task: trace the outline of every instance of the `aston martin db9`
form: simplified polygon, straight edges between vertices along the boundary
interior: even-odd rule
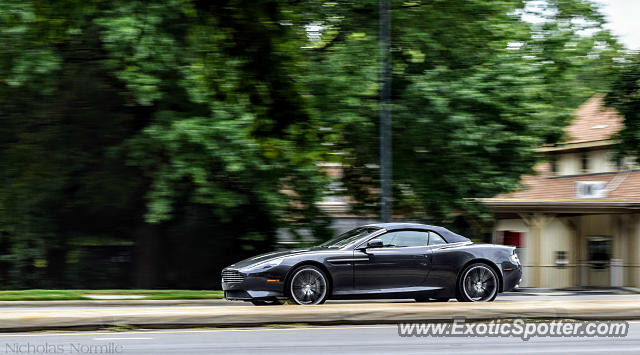
[[[315,247],[268,253],[241,261],[227,267],[222,272],[222,286],[226,299],[249,301],[256,305],[280,304],[287,299],[302,305],[320,304],[331,299],[412,298],[419,302],[436,301],[447,301],[453,298],[465,302],[482,302],[493,301],[498,293],[515,289],[521,280],[521,265],[514,247],[486,244],[475,244],[467,238],[437,226],[403,223],[368,224],[352,230]]]

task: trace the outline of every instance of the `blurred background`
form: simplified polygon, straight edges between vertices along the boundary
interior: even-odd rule
[[[555,287],[613,282],[590,275],[614,259],[639,265],[621,254],[640,248],[640,227],[634,205],[640,185],[633,177],[640,137],[640,67],[633,37],[616,37],[603,12],[608,1],[566,0],[442,0],[388,1],[391,46],[385,47],[379,1],[249,0],[60,0],[0,0],[0,287],[6,289],[41,288],[219,288],[219,270],[236,261],[271,249],[307,246],[358,225],[380,220],[380,131],[381,93],[386,78],[390,84],[391,142],[393,220],[443,224],[476,240],[516,245],[523,250],[523,263],[531,267],[530,286]],[[600,203],[597,211],[564,206],[588,201]],[[576,180],[601,182],[584,188],[586,194],[575,194]],[[623,283],[640,284],[640,272],[630,271]],[[582,223],[606,226],[604,231],[589,231]],[[526,185],[539,183],[539,194]]]

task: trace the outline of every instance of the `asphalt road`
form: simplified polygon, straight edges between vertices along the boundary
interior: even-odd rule
[[[135,354],[299,354],[311,355],[316,354],[418,354],[441,353],[470,354],[527,354],[532,353],[559,354],[576,353],[589,354],[640,353],[640,321],[631,324],[627,338],[533,338],[526,342],[518,338],[403,338],[399,336],[396,325],[346,326],[275,328],[197,329],[144,331],[116,332],[58,332],[36,333],[0,333],[0,354],[51,354],[55,353],[78,354],[88,353]],[[101,346],[102,352],[97,351]]]

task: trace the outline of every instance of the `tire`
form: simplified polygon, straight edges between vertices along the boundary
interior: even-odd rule
[[[466,267],[463,271],[458,281],[458,285],[456,299],[461,302],[490,302],[495,299],[499,291],[499,280],[498,276],[492,267],[484,263],[475,263]]]
[[[250,301],[253,305],[258,306],[278,305],[282,305],[282,302],[276,299],[272,300],[254,300]]]
[[[299,305],[310,305],[321,304],[325,302],[329,293],[329,283],[326,274],[320,269],[311,265],[304,265],[294,270],[287,286],[288,293],[292,301]]]

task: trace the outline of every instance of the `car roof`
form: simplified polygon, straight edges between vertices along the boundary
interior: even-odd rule
[[[435,232],[441,235],[448,243],[463,242],[470,241],[470,239],[463,236],[457,234],[445,228],[440,226],[428,225],[416,223],[377,223],[365,225],[371,227],[375,227],[382,228],[388,231],[401,230],[405,229],[422,230],[430,230]]]

